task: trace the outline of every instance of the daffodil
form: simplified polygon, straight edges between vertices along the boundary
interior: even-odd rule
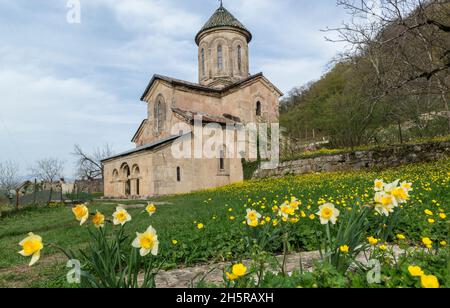
[[[399,187],[392,189],[392,194],[398,203],[406,203],[409,199],[409,195],[407,190],[403,188]]]
[[[436,276],[432,275],[422,275],[421,278],[421,285],[423,288],[427,288],[436,289],[440,287],[439,281],[438,280]]]
[[[124,225],[132,219],[129,213],[123,208],[119,206],[120,207],[117,207],[115,212],[113,214],[113,221],[114,225],[119,225],[119,224],[123,226]]]
[[[159,242],[157,237],[156,230],[151,226],[149,226],[147,230],[143,233],[137,233],[136,232],[137,236],[131,245],[135,248],[141,249],[140,250],[140,255],[144,257],[150,253],[155,256],[156,256],[158,252]]]
[[[18,253],[25,257],[32,256],[29,266],[33,265],[38,261],[40,257],[40,253],[44,246],[41,237],[32,233],[29,233],[27,237],[20,242],[19,245],[22,246],[22,250]]]
[[[156,207],[153,203],[149,203],[146,207],[146,211],[149,215],[150,216],[151,216],[156,213],[157,208]]]
[[[384,187],[384,185],[385,185],[383,180],[377,179],[374,182],[374,190],[377,192],[382,191]]]
[[[340,214],[339,210],[335,208],[334,204],[330,203],[327,203],[322,205],[319,207],[319,211],[315,214],[320,217],[320,221],[322,225],[328,224],[330,222],[333,224],[335,224]]]
[[[105,216],[98,211],[97,212],[94,216],[93,215],[92,222],[96,228],[103,228],[104,226],[105,220]]]
[[[420,277],[425,274],[424,273],[422,269],[418,266],[412,266],[412,265],[408,267],[408,272],[409,272],[411,276],[416,277]]]
[[[86,205],[84,204],[78,204],[80,205],[76,205],[73,209],[72,207],[72,212],[73,212],[77,220],[80,221],[80,225],[82,225],[86,222],[89,217],[89,211]]]
[[[290,206],[291,205],[284,203],[280,208],[279,212],[279,216],[280,216],[286,219],[286,220],[291,216],[295,214],[295,209]]]
[[[247,212],[246,216],[247,224],[250,225],[254,226],[255,224],[257,225],[259,224],[259,220],[262,216],[261,214],[256,211],[251,209],[247,209],[246,212]]]
[[[397,201],[393,195],[383,192],[378,192],[377,194],[376,192],[374,199],[376,203],[375,208],[375,209],[380,215],[389,216],[389,214],[393,212],[395,207],[397,207]]]

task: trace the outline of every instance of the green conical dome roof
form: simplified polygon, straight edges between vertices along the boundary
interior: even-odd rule
[[[210,18],[202,28],[196,36],[195,40],[198,45],[199,41],[199,38],[202,33],[206,31],[218,28],[234,28],[242,32],[247,37],[247,41],[250,42],[252,38],[252,35],[248,29],[237,19],[226,9],[221,5]]]

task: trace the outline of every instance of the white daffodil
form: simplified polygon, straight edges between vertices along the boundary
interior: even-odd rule
[[[399,183],[399,180],[397,180],[391,183],[387,184],[384,185],[384,192],[389,193],[391,193],[394,189],[398,187]]]
[[[393,195],[383,192],[379,192],[375,194],[374,201],[376,202],[375,209],[379,214],[387,216],[394,211],[394,208],[398,206],[397,200],[396,199]]]
[[[72,212],[73,212],[77,220],[80,221],[80,225],[82,225],[86,222],[89,217],[89,211],[86,205],[84,204],[78,204],[80,205],[76,205],[73,209],[72,207]]]
[[[383,180],[377,179],[374,182],[374,190],[377,192],[383,191],[385,185]]]
[[[40,252],[43,248],[44,246],[41,237],[32,233],[29,233],[27,237],[18,244],[22,246],[22,250],[18,253],[25,257],[32,256],[31,261],[29,264],[29,267],[33,265],[39,260],[40,256]]]
[[[114,225],[119,225],[119,224],[123,226],[124,224],[128,222],[132,219],[130,215],[126,210],[119,206],[119,207],[116,208],[116,212],[113,213],[113,221]]]
[[[156,230],[151,226],[149,226],[147,230],[143,233],[137,233],[136,232],[137,236],[131,245],[135,248],[141,249],[140,250],[140,255],[144,257],[150,253],[155,256],[156,256],[158,252],[159,242],[157,237]]]
[[[254,225],[256,221],[256,224],[257,226],[259,219],[263,216],[255,210],[247,209],[247,213],[246,218],[248,226],[249,225]]]
[[[335,208],[334,204],[330,203],[325,204],[319,207],[319,211],[315,214],[320,217],[320,221],[322,225],[328,224],[330,221],[332,224],[336,224],[337,219],[340,215],[340,211],[339,210]]]

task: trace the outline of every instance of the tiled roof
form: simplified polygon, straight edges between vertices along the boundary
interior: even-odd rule
[[[122,157],[128,156],[132,154],[149,150],[151,150],[161,145],[172,142],[181,137],[183,136],[179,135],[177,136],[172,136],[165,138],[159,140],[142,146],[136,148],[132,150],[120,153],[102,160],[102,162]]]
[[[237,29],[245,33],[247,37],[248,42],[250,42],[252,38],[252,35],[248,29],[236,18],[226,9],[221,5],[210,18],[202,28],[199,32],[196,37],[196,42],[198,45],[200,35],[204,32],[212,29],[224,27],[229,27]]]
[[[241,85],[258,78],[263,78],[265,79],[262,73],[257,73],[259,74],[252,75],[244,79],[230,85],[222,89],[218,89],[209,87],[194,83],[173,78],[156,74],[153,76],[141,97],[141,101],[143,101],[156,81],[159,80],[165,81],[173,86],[182,86],[190,89],[199,91],[218,95],[222,95],[228,91]],[[275,90],[281,95],[283,95],[283,93],[273,85],[272,85]]]

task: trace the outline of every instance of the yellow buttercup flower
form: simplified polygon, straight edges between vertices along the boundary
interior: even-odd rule
[[[340,250],[342,253],[347,254],[349,251],[349,247],[346,245],[342,245],[344,246],[340,246]]]
[[[433,224],[435,223],[435,220],[433,219],[428,219],[428,223]]]
[[[153,203],[149,203],[146,208],[146,212],[151,216],[156,213],[157,209],[155,205]]]
[[[227,277],[230,281],[233,281],[239,278],[235,275],[229,272],[227,272],[225,273]]]
[[[150,253],[155,256],[157,255],[158,251],[159,243],[156,231],[152,226],[149,226],[145,232],[141,234],[142,233],[136,233],[137,237],[135,239],[132,244],[133,247],[136,248],[140,249],[140,255],[144,257]]]
[[[205,225],[204,227],[204,224],[200,223],[198,224],[197,225],[197,229],[201,230],[204,229]]]
[[[119,225],[119,224],[123,226],[124,225],[132,219],[128,212],[124,209],[122,207],[118,206],[113,214],[113,221],[114,225]]]
[[[232,268],[232,273],[238,277],[242,277],[246,275],[247,271],[247,267],[243,264],[242,263],[238,264],[235,264]]]
[[[179,244],[178,243],[178,241],[176,240],[172,240],[172,244],[175,245]]]
[[[367,239],[370,245],[375,246],[378,244],[378,239],[375,239],[375,238],[371,236],[372,237],[368,237]]]
[[[383,251],[386,251],[387,250],[387,246],[384,244],[383,244],[379,246],[379,249]]]
[[[439,281],[438,280],[436,276],[432,275],[422,275],[421,278],[421,285],[423,288],[427,288],[436,289],[440,287]]]
[[[442,241],[441,240],[440,245],[444,247],[447,246],[447,242],[446,241]]]
[[[93,215],[92,221],[95,227],[98,228],[103,228],[104,226],[105,220],[105,216],[98,211],[97,212],[94,216]]]
[[[431,249],[432,247],[433,242],[432,242],[430,238],[426,237],[424,237],[423,239],[422,237],[422,242],[427,248]]]
[[[433,214],[433,212],[427,209],[427,210],[424,211],[425,214],[429,216],[432,216]]]
[[[288,219],[290,215],[291,216],[295,214],[295,209],[293,208],[288,204],[283,204],[280,208],[279,215],[286,219]]]
[[[439,216],[441,219],[446,219],[447,217],[448,216],[444,213],[440,213]]]
[[[416,277],[420,277],[425,274],[424,273],[422,269],[418,266],[409,266],[408,268],[408,272],[409,272],[411,276]]]
[[[20,242],[19,245],[22,246],[22,250],[18,253],[25,257],[32,256],[29,266],[33,265],[39,260],[40,256],[40,252],[43,248],[44,246],[41,237],[32,233],[29,233],[27,237]]]
[[[76,205],[73,209],[72,207],[72,212],[73,212],[77,220],[80,221],[80,225],[82,225],[86,222],[89,217],[89,211],[86,205],[84,204],[78,204],[80,205]]]
[[[330,222],[333,224],[335,224],[340,214],[339,210],[335,208],[334,204],[330,203],[326,203],[326,204],[320,206],[319,208],[319,212],[315,213],[320,217],[320,221],[322,225],[328,224]]]
[[[398,240],[404,240],[407,238],[402,234],[397,234],[397,236],[396,236]]]

